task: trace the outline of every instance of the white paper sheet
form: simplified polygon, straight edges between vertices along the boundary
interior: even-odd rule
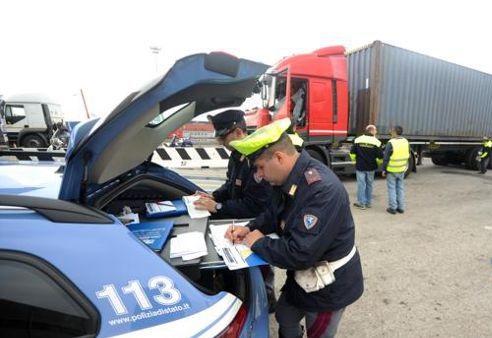
[[[183,200],[187,208],[189,216],[193,219],[207,217],[211,215],[209,211],[207,210],[199,210],[195,207],[194,202],[198,200],[201,197],[197,195],[192,195],[188,196],[183,196]]]
[[[171,239],[170,248],[170,258],[182,257],[183,260],[189,260],[201,257],[208,254],[208,253],[204,236],[202,232],[198,232],[194,232],[182,233]]]

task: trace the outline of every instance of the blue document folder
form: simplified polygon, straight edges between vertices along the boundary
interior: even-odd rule
[[[158,221],[152,221],[143,223],[133,224],[128,225],[128,229],[139,239],[153,250],[156,251],[161,251],[173,227],[174,222],[169,220],[160,220]]]
[[[187,209],[185,204],[183,200],[179,199],[180,200],[164,201],[157,201],[153,202],[145,203],[146,207],[146,213],[147,217],[151,218],[164,217],[168,217],[179,216],[187,213]]]

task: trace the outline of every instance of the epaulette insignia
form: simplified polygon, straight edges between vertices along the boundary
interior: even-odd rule
[[[239,161],[242,162],[243,162],[246,157],[243,155],[241,156]]]
[[[318,171],[314,168],[308,168],[304,173],[308,185],[310,185],[316,182],[321,180],[321,177]]]
[[[292,184],[289,190],[289,193],[288,193],[292,198],[295,194],[297,189],[297,185],[293,184]]]

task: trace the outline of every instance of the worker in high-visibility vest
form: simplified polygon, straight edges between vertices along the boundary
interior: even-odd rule
[[[376,138],[377,130],[375,125],[368,125],[365,130],[365,133],[355,139],[350,151],[350,157],[353,162],[355,162],[357,183],[357,202],[353,203],[354,207],[364,210],[367,208],[371,208],[372,200],[373,183],[376,171],[378,167],[382,162],[383,157],[383,153],[381,149],[381,142]]]
[[[408,167],[408,160],[410,156],[410,150],[408,140],[401,136],[403,131],[402,126],[396,126],[390,129],[391,137],[385,148],[384,157],[382,167],[383,171],[382,172],[383,177],[386,175],[388,195],[388,207],[386,211],[391,214],[396,214],[397,212],[403,214],[405,209],[404,182],[404,175]]]
[[[480,174],[485,174],[490,160],[490,156],[492,148],[492,142],[489,137],[485,136],[484,138],[483,136],[483,145],[481,153],[479,158],[480,162]]]

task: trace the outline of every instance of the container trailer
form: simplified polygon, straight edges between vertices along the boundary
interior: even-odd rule
[[[336,173],[347,174],[356,171],[348,155],[353,138],[363,133],[366,124],[377,125],[380,140],[384,143],[390,138],[389,131],[393,125],[402,125],[403,135],[410,141],[412,152],[408,169],[415,171],[416,165],[424,156],[429,156],[435,165],[464,164],[471,169],[477,169],[476,157],[481,148],[482,137],[492,135],[492,75],[412,51],[376,41],[366,46],[346,53],[344,46],[335,46],[322,48],[310,53],[286,57],[267,70],[260,80],[262,104],[263,108],[251,111],[246,116],[248,128],[254,129],[281,118],[290,117],[298,134],[305,140],[305,147],[311,155],[331,167]]]

